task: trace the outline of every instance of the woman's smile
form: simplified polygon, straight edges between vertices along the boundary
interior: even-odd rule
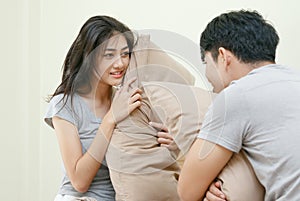
[[[125,71],[123,70],[121,71],[114,71],[109,73],[112,77],[118,79],[123,77]]]

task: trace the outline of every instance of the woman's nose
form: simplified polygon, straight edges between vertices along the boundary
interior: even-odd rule
[[[117,57],[113,64],[113,67],[116,68],[120,68],[124,65],[123,64],[121,57],[119,57],[121,56]]]

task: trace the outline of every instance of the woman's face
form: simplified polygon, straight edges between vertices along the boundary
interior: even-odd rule
[[[98,77],[101,77],[100,78],[99,82],[112,86],[114,86],[119,85],[122,81],[123,76],[124,76],[129,64],[130,59],[129,56],[129,48],[127,42],[125,38],[122,34],[117,34],[108,39],[107,44],[104,50],[100,55],[98,62],[97,71]]]

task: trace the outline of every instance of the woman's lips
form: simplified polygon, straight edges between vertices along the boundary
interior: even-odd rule
[[[111,72],[110,75],[115,78],[121,78],[123,75],[123,71],[118,71],[116,72]]]

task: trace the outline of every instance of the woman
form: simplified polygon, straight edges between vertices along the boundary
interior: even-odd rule
[[[133,47],[133,35],[129,28],[115,19],[107,16],[96,16],[89,19],[83,26],[68,52],[64,62],[62,81],[53,94],[50,99],[49,107],[45,117],[45,122],[54,128],[58,141],[64,165],[64,173],[63,180],[55,200],[91,200],[95,200],[108,201],[115,200],[115,194],[110,179],[108,169],[105,164],[105,154],[114,128],[117,123],[125,118],[134,110],[141,105],[140,98],[141,89],[136,88],[132,88],[131,85],[136,79],[132,79],[127,82],[117,91],[112,100],[113,92],[112,86],[120,85],[130,61],[130,53]]]

